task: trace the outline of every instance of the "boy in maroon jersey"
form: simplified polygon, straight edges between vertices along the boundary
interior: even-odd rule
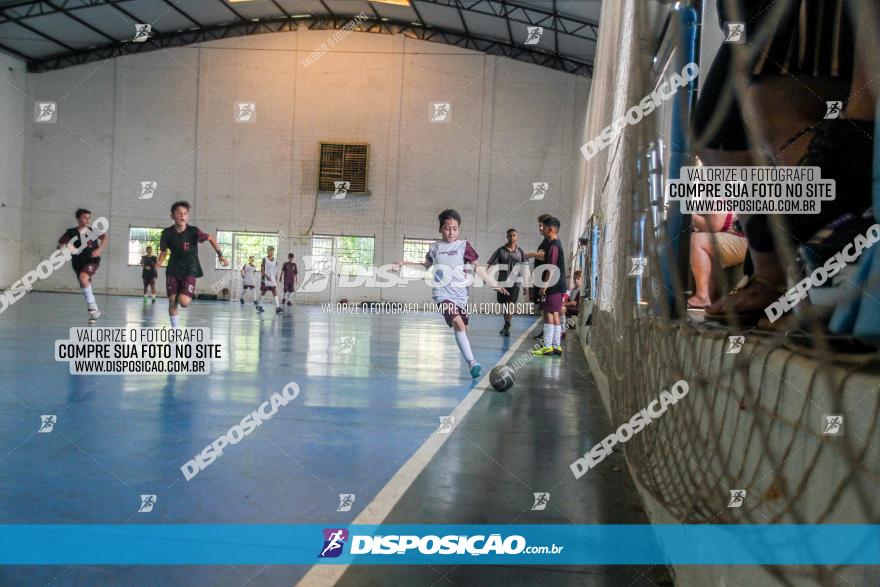
[[[288,256],[288,261],[284,263],[282,267],[283,289],[283,293],[284,297],[282,301],[282,305],[285,301],[288,306],[293,305],[292,300],[293,300],[298,274],[297,264],[294,261],[294,254],[291,252]]]
[[[83,240],[86,234],[93,231],[90,225],[91,219],[91,211],[84,209],[78,209],[75,214],[77,219],[77,226],[66,230],[58,241],[58,248],[67,247],[73,250],[80,250],[80,252],[72,256],[72,266],[77,277],[88,308],[89,322],[93,323],[101,314],[97,306],[95,297],[92,288],[91,279],[98,270],[100,262],[100,256],[107,242],[107,237],[106,233],[100,235],[97,240]]]
[[[166,270],[166,290],[169,300],[169,314],[172,327],[177,329],[179,320],[178,313],[178,305],[187,308],[195,294],[196,278],[204,276],[198,257],[198,244],[208,241],[215,250],[222,265],[227,266],[229,262],[223,255],[216,241],[212,235],[200,231],[197,227],[188,225],[189,203],[185,201],[177,201],[171,207],[171,217],[175,224],[163,230],[160,239],[160,254],[157,265],[161,267],[170,249],[171,257]]]

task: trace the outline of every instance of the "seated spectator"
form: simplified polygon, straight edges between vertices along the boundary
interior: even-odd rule
[[[778,251],[791,251],[825,226],[845,213],[859,214],[870,205],[874,113],[878,85],[870,83],[880,72],[876,55],[876,40],[880,25],[880,11],[876,2],[823,0],[725,0],[719,4],[719,22],[749,21],[748,32],[761,31],[759,36],[742,45],[723,44],[703,81],[694,116],[694,151],[706,165],[796,165],[821,167],[821,178],[836,180],[836,199],[822,202],[820,214],[741,216],[754,270],[746,282],[706,308],[705,319],[754,326],[765,314],[765,308],[787,290],[787,268]],[[830,103],[845,104],[836,117],[826,117]],[[730,93],[739,74],[747,84],[746,90]],[[746,117],[755,122],[747,127]],[[738,63],[732,58],[738,50]]]
[[[704,309],[714,301],[710,297],[710,286],[713,268],[716,264],[725,269],[743,263],[746,255],[747,241],[734,214],[721,214],[693,215],[692,224],[694,230],[690,242],[690,265],[694,277],[695,289],[694,295],[688,298],[688,309]]]
[[[561,322],[563,326],[563,334],[568,327],[574,327],[575,323],[568,324],[567,316],[576,316],[579,314],[582,282],[582,270],[576,270],[573,275],[574,279],[574,285],[573,289],[566,293],[563,298],[563,303],[561,315]]]

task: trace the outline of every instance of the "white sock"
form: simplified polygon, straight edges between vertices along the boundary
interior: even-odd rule
[[[466,331],[454,331],[456,342],[463,356],[470,367],[475,361]]]
[[[277,295],[273,297],[275,307],[278,308],[279,306],[279,298]]]
[[[561,346],[562,325],[554,325],[553,342],[553,346]]]
[[[179,315],[171,315],[170,318],[172,328],[178,328],[179,319]]]
[[[543,327],[543,338],[544,346],[552,346],[553,342],[554,330],[554,325],[547,323],[545,323]]]
[[[82,288],[82,292],[89,307],[96,307],[96,303],[91,284],[89,286]]]

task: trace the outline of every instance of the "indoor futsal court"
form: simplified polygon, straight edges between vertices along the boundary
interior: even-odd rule
[[[0,0],[0,451],[0,586],[275,586],[498,585],[859,587],[880,584],[880,290],[880,141],[880,5],[869,0]]]

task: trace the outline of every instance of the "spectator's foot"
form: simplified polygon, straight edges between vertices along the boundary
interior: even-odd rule
[[[707,298],[700,298],[696,296],[691,296],[687,301],[687,308],[701,310],[705,309],[711,305],[711,301]]]
[[[716,302],[706,308],[705,319],[723,323],[737,323],[743,326],[754,326],[765,314],[765,310],[767,306],[778,299],[785,291],[785,287],[774,283],[761,276],[752,276],[744,286],[733,290]]]

